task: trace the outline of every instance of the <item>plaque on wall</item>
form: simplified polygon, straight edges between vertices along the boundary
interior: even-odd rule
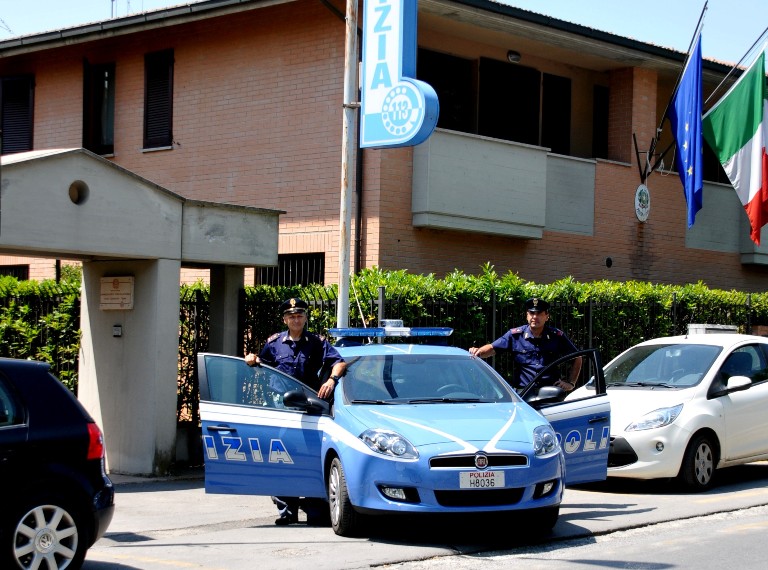
[[[129,310],[133,309],[134,299],[134,276],[118,276],[116,277],[102,277],[100,283],[100,310]]]

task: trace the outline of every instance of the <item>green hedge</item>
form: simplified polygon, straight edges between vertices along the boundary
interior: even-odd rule
[[[71,390],[76,392],[77,382],[77,361],[81,335],[79,326],[80,306],[80,279],[72,278],[60,282],[50,281],[19,281],[12,277],[0,277],[0,356],[38,360],[50,363],[56,376]]]
[[[592,307],[604,307],[608,317],[590,320],[591,339],[597,339],[605,362],[623,347],[643,339],[683,331],[688,323],[736,324],[743,333],[756,324],[768,324],[768,292],[750,293],[709,289],[703,282],[682,286],[656,285],[645,282],[622,282],[600,281],[581,283],[568,277],[547,285],[526,281],[511,271],[499,276],[492,265],[486,263],[475,276],[455,271],[442,278],[374,268],[365,270],[353,277],[350,290],[350,325],[376,325],[378,287],[385,287],[389,318],[401,318],[408,323],[451,326],[455,329],[453,344],[470,347],[473,342],[486,342],[491,304],[510,308],[506,313],[497,313],[509,327],[524,319],[521,308],[525,299],[536,296],[546,299],[559,308],[553,312],[553,321],[571,335],[584,327],[583,314]],[[0,356],[37,359],[52,363],[55,372],[70,389],[76,392],[77,376],[76,364],[80,338],[79,321],[79,274],[60,281],[19,281],[11,277],[0,277]],[[281,301],[292,296],[300,296],[314,301],[310,319],[312,329],[322,333],[336,324],[335,304],[337,286],[314,286],[305,287],[247,286],[244,291],[244,347],[256,351],[266,336],[284,327],[276,310]],[[199,338],[191,339],[192,329],[183,323],[180,334],[180,362],[187,359],[201,343]],[[208,285],[198,284],[181,286],[181,300],[208,299]]]

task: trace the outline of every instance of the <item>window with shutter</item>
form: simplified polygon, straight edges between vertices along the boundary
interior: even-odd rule
[[[25,281],[29,279],[29,264],[25,265],[0,265],[0,276],[10,276],[15,278],[21,281]]]
[[[144,148],[168,147],[172,145],[173,77],[173,50],[166,50],[145,55],[145,104],[144,127]]]
[[[0,81],[0,127],[2,131],[2,154],[8,154],[33,150],[33,106],[34,76],[17,76],[15,77],[3,77]]]

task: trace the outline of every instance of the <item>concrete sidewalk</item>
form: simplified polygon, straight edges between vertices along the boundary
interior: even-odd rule
[[[269,497],[241,495],[217,495],[205,493],[203,467],[180,470],[171,476],[147,477],[113,474],[109,475],[115,487],[115,514],[103,540],[126,542],[149,538],[153,539],[175,533],[194,533],[194,529],[209,529],[212,525],[220,528],[235,527],[256,523],[272,523],[277,516],[277,510]]]

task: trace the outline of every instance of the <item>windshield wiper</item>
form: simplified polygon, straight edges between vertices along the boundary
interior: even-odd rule
[[[408,404],[433,403],[473,403],[487,401],[480,398],[450,398],[447,397],[443,398],[426,398],[412,399],[408,400]]]
[[[667,383],[641,382],[613,382],[607,384],[607,387],[618,387],[622,386],[627,387],[655,387],[672,388],[676,388],[678,387]]]
[[[351,400],[351,404],[366,404],[385,405],[400,404],[404,402],[401,402],[389,400],[365,399],[357,399],[355,400]]]

